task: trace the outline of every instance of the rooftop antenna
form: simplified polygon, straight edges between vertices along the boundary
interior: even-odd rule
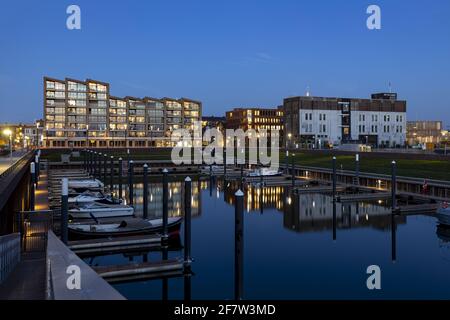
[[[392,93],[392,84],[389,80],[389,93]]]
[[[306,91],[306,97],[310,97],[311,96],[310,91],[310,86],[307,86]]]

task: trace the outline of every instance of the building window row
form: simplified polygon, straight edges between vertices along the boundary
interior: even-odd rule
[[[65,99],[65,92],[63,91],[47,91],[46,93],[46,97],[53,98]]]
[[[75,91],[82,92],[86,92],[86,85],[79,83],[69,81],[67,87],[68,85],[68,91]],[[85,97],[85,94],[84,95]]]
[[[60,91],[65,91],[65,85],[66,84],[53,81],[46,81],[46,88],[49,89]]]
[[[107,86],[101,84],[95,83],[89,83],[89,90],[92,91],[103,92],[107,92]]]

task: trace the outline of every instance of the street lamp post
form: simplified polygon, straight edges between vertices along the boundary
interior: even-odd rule
[[[10,154],[10,158],[12,161],[12,131],[10,129],[6,129],[3,131],[4,135],[10,136],[9,137],[9,142]]]

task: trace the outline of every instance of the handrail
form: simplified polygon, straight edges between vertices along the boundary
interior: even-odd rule
[[[30,155],[30,153],[34,153],[31,151],[29,152],[28,152],[23,155],[18,159],[9,167],[3,172],[0,175],[0,181],[5,177],[12,171],[23,161],[26,156]]]
[[[20,233],[15,233],[7,235],[0,237],[0,284],[4,281],[19,262],[21,253],[20,238]]]
[[[13,192],[14,192],[17,185],[20,181],[24,174],[29,170],[28,163],[32,160],[34,152],[30,151],[31,152],[26,153],[4,172],[0,176],[0,211],[4,206]]]
[[[422,184],[425,179],[429,185],[437,185],[445,187],[450,187],[450,181],[419,178],[412,177],[402,176],[397,175],[397,181],[404,182],[410,182],[415,183]],[[328,173],[332,173],[332,169],[330,168],[295,165],[295,169]],[[386,180],[390,180],[392,175],[375,173],[360,171],[359,176],[361,177],[378,178]],[[354,175],[356,171],[350,170],[345,170],[337,169],[337,175]],[[280,164],[280,167],[286,168],[286,164]],[[287,165],[288,169],[290,169],[292,165]]]

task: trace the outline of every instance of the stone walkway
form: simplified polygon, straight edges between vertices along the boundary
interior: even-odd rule
[[[46,263],[45,252],[34,252],[32,253],[26,253],[22,254],[21,261],[14,270],[0,286],[0,300],[45,300],[46,276]]]
[[[21,260],[14,270],[0,286],[0,300],[42,300],[46,298],[46,254],[45,245],[42,249],[40,245],[36,248],[37,243],[44,240],[40,240],[35,237],[29,237],[25,244],[25,248],[31,248],[32,252],[23,252],[21,256]],[[49,210],[48,204],[47,173],[42,170],[35,196],[35,210]]]

